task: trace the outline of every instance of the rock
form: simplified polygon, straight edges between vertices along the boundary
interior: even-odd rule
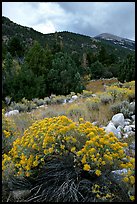
[[[71,99],[67,101],[69,102],[67,103],[70,103],[75,102],[73,101],[75,100]]]
[[[19,114],[19,110],[14,110],[10,111],[6,113],[5,114],[6,117],[13,115]]]
[[[96,97],[97,95],[96,94],[92,94],[92,97]]]
[[[116,128],[117,127],[120,125],[123,127],[124,127],[124,115],[121,113],[117,113],[119,114],[115,114],[112,118],[112,121]]]
[[[117,136],[118,136],[118,132],[116,128],[112,122],[110,121],[108,125],[106,126],[105,131],[108,133],[112,132]]]
[[[65,98],[63,104],[66,104],[67,102],[67,100]]]
[[[134,114],[135,112],[135,102],[131,102],[129,106],[129,111],[133,112]]]
[[[127,119],[124,120],[124,125],[127,126],[125,125],[129,125],[133,122],[131,120],[127,118]]]
[[[135,115],[132,115],[131,117],[134,122],[135,120]]]
[[[119,125],[117,128],[118,133],[119,132],[123,131],[123,127]]]
[[[127,118],[126,117],[125,122],[127,122],[131,123],[131,119]]]
[[[118,132],[117,135],[116,135],[119,140],[122,136],[121,132]]]
[[[40,105],[39,108],[44,108],[46,106],[44,105]]]
[[[99,123],[98,121],[95,121],[91,123],[96,126],[100,124]]]
[[[128,132],[132,130],[132,128],[131,127],[126,125],[124,128],[124,132]]]
[[[132,130],[135,131],[135,125],[129,125],[129,128],[130,126]]]
[[[124,134],[123,138],[128,138],[130,136],[127,134],[128,133]]]
[[[132,142],[129,147],[131,149],[135,150],[135,142]]]
[[[126,126],[130,125],[130,122],[126,121],[128,122],[125,121],[124,124]]]
[[[127,169],[123,168],[125,169],[117,170],[112,171],[112,173],[120,175],[124,173],[126,174],[127,173]]]
[[[74,100],[75,100],[79,97],[77,95],[73,95],[72,98]]]

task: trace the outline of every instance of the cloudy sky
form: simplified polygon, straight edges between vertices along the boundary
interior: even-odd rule
[[[6,16],[11,20],[16,23],[24,26],[31,27],[36,30],[44,34],[48,33],[52,33],[56,31],[68,31],[86,35],[93,37],[102,33],[109,33],[130,39],[135,40],[135,2],[40,2],[2,2],[2,16]]]

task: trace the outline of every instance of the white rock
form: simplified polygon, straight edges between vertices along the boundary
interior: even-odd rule
[[[135,150],[135,142],[132,142],[130,146],[129,147],[134,150]]]
[[[96,121],[92,122],[92,124],[96,126],[100,123],[98,121]]]
[[[119,140],[122,136],[120,130],[116,135]]]
[[[134,112],[135,110],[135,102],[131,102],[129,108],[129,110]]]
[[[135,125],[129,125],[129,128],[130,126],[132,130],[135,130]]]
[[[67,102],[70,103],[75,102],[73,101],[75,100],[71,99]]]
[[[133,115],[131,116],[132,120],[136,121],[135,120],[135,115]]]
[[[124,128],[124,132],[128,132],[132,130],[133,129],[129,126],[125,126]]]
[[[126,121],[124,123],[125,126],[130,125],[130,122]]]
[[[67,102],[65,98],[63,104],[66,104]]]
[[[118,133],[119,132],[123,131],[123,127],[119,125],[117,128]]]
[[[105,131],[108,133],[113,132],[117,137],[118,132],[116,128],[112,122],[110,121],[108,125],[106,126]]]
[[[123,173],[127,173],[127,169],[123,168],[125,169],[117,170],[112,171],[112,173],[118,174],[121,175]]]
[[[127,117],[124,121],[124,125],[126,126],[131,124],[133,122],[129,119]]]
[[[119,114],[115,114],[112,118],[112,121],[116,128],[117,127],[120,125],[123,127],[124,127],[124,117],[123,113],[117,113]]]
[[[125,122],[130,122],[131,124],[131,121],[128,117],[127,119],[126,117]]]
[[[19,111],[17,110],[13,110],[11,111],[10,111],[6,113],[5,114],[6,117],[13,115],[19,114]]]
[[[92,94],[92,97],[96,97],[97,95],[96,94]]]
[[[79,97],[77,95],[73,95],[72,98],[74,100],[75,100]]]
[[[39,108],[41,108],[45,107],[45,105],[40,105]]]
[[[129,135],[128,134],[124,134],[123,138],[128,138]]]

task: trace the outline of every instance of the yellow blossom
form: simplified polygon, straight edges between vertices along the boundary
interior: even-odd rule
[[[71,150],[71,152],[74,152],[76,149],[76,147],[72,147]]]
[[[96,170],[95,173],[98,177],[99,176],[101,175],[101,171],[100,170]]]
[[[86,156],[84,155],[81,161],[83,165],[85,162],[86,164]]]
[[[65,145],[60,145],[60,147],[62,150],[65,149]]]
[[[83,169],[86,171],[89,171],[90,170],[90,166],[87,164],[85,164]]]
[[[124,182],[128,182],[129,180],[129,178],[128,177],[124,177],[123,180]]]
[[[135,197],[134,196],[130,196],[130,200],[133,201],[135,200]]]
[[[135,182],[135,177],[133,176],[128,177],[130,178],[131,185],[132,184],[136,183]]]

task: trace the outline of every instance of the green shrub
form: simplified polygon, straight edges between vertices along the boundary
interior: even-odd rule
[[[21,111],[19,112],[24,112],[28,111],[28,104],[18,103],[13,102],[13,104],[12,102],[9,108],[10,110],[14,110],[15,109]]]
[[[121,101],[120,103],[116,102],[118,103],[115,103],[111,105],[110,106],[110,111],[114,112],[112,113],[115,114],[116,114],[120,112],[122,107]]]
[[[62,104],[64,102],[65,96],[57,95],[59,96],[55,96],[53,99],[52,97],[51,104]]]
[[[101,103],[106,105],[107,104],[112,103],[113,99],[111,95],[109,94],[103,93],[105,94],[102,94],[99,96],[101,101]]]
[[[78,118],[83,117],[85,116],[85,112],[83,108],[77,104],[71,104],[73,105],[69,105],[71,106],[67,109],[66,114],[68,117],[73,119],[74,120],[78,120]]]
[[[93,93],[92,92],[92,91],[83,90],[82,95],[84,98],[91,97]]]
[[[86,106],[88,110],[89,111],[96,110],[94,111],[99,111],[100,101],[101,100],[97,97],[92,98],[88,99],[85,101]]]
[[[33,100],[34,104],[35,102],[37,106],[45,105],[44,104],[44,99],[42,99],[34,98]]]

